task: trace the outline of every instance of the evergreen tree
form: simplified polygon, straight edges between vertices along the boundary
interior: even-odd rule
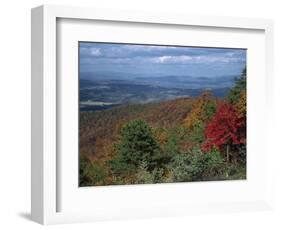
[[[179,145],[179,140],[175,132],[176,131],[171,131],[171,132],[168,138],[166,145],[164,147],[164,151],[167,155],[171,156],[179,153],[180,150]]]
[[[247,71],[245,66],[241,74],[241,76],[237,78],[235,82],[235,86],[231,89],[227,97],[228,101],[232,104],[236,104],[239,101],[241,92],[244,91],[246,91],[246,79]]]
[[[142,162],[147,162],[147,169],[150,170],[154,169],[157,164],[157,159],[159,155],[159,147],[156,141],[153,136],[152,129],[142,120],[135,120],[126,124],[121,130],[121,138],[119,143],[115,147],[117,154],[114,159],[110,162],[113,170],[114,171],[121,174],[123,173],[135,171],[138,169]]]

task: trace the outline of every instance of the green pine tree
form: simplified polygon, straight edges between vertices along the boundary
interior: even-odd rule
[[[241,74],[241,76],[236,79],[235,85],[230,91],[227,97],[230,103],[235,104],[237,103],[240,98],[241,91],[246,90],[246,79],[247,71],[245,66]]]
[[[126,124],[121,130],[121,138],[119,143],[115,145],[115,147],[117,154],[110,163],[113,171],[116,173],[121,174],[132,172],[138,169],[142,162],[147,162],[147,170],[153,170],[157,164],[157,158],[159,155],[159,148],[158,144],[154,138],[151,127],[142,120],[135,120]]]

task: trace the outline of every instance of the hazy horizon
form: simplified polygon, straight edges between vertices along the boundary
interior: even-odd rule
[[[246,65],[246,49],[220,48],[188,47],[170,46],[122,44],[86,42],[79,42],[80,66],[80,73],[90,73],[94,76],[99,75],[103,75],[114,78],[121,76],[134,77],[150,77],[173,76],[211,77],[230,76],[238,76]]]

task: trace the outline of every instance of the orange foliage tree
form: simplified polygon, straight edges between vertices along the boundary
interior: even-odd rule
[[[238,101],[235,105],[235,107],[239,117],[246,117],[246,90],[242,90],[244,91],[241,91],[239,100]]]
[[[168,133],[167,129],[163,128],[155,128],[154,130],[153,128],[153,133],[155,138],[162,148],[167,142],[168,140]]]
[[[203,124],[211,118],[215,112],[216,108],[216,102],[214,98],[212,97],[211,92],[207,91],[202,93],[193,103],[191,111],[183,121],[184,126],[187,128],[192,130],[199,123]]]

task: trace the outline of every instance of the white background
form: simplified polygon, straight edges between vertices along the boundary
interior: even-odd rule
[[[0,99],[1,106],[0,119],[0,145],[1,149],[0,172],[1,187],[0,192],[0,229],[17,229],[21,228],[34,229],[42,228],[29,220],[30,198],[30,8],[44,3],[82,5],[106,8],[125,9],[178,13],[216,15],[271,18],[275,20],[275,96],[280,98],[281,88],[281,67],[280,63],[281,57],[281,18],[279,1],[267,0],[256,1],[236,0],[216,0],[208,1],[198,0],[194,1],[180,0],[167,1],[161,0],[126,0],[102,0],[98,1],[94,0],[59,0],[47,1],[25,0],[11,0],[1,2],[0,15],[1,40],[0,44],[1,70]],[[206,215],[159,219],[104,222],[97,223],[54,226],[49,226],[46,228],[59,229],[76,229],[80,228],[93,229],[195,229],[281,229],[281,223],[281,191],[280,168],[281,157],[278,136],[280,140],[280,121],[276,118],[281,118],[280,106],[275,108],[276,138],[274,149],[276,151],[274,163],[276,177],[275,192],[275,201],[276,207],[273,212],[238,213],[229,215]]]
[[[58,152],[60,160],[59,172],[60,189],[59,210],[63,212],[79,212],[103,213],[108,216],[121,215],[121,207],[125,216],[132,214],[150,216],[155,213],[159,216],[163,216],[168,206],[174,206],[177,210],[182,209],[189,213],[195,213],[196,209],[202,210],[205,205],[207,209],[213,204],[240,202],[260,201],[266,198],[266,179],[265,175],[266,161],[265,149],[263,145],[256,145],[265,139],[265,129],[263,129],[265,111],[264,106],[265,97],[264,60],[264,47],[265,43],[263,31],[228,30],[215,28],[196,28],[187,26],[183,29],[178,27],[161,27],[138,23],[133,24],[121,23],[108,24],[93,21],[61,19],[57,24],[58,31],[57,42],[58,57],[57,62],[58,69],[57,73],[59,94],[58,99],[60,109],[58,122],[60,147]],[[247,99],[248,103],[247,112],[247,165],[247,181],[187,183],[137,186],[110,186],[86,188],[78,188],[78,179],[77,175],[78,169],[78,115],[77,111],[78,105],[78,54],[77,50],[78,41],[125,42],[139,44],[156,44],[217,47],[247,48]],[[256,124],[260,124],[259,128],[260,132],[256,132]]]

